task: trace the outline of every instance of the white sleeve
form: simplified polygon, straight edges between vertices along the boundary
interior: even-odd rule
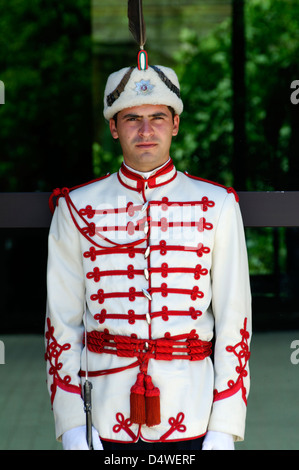
[[[47,368],[47,382],[54,414],[56,433],[56,438],[60,439],[65,431],[85,423],[85,416],[83,402],[81,395],[81,383],[79,375],[81,358],[83,330],[83,317],[85,298],[85,290],[79,234],[72,220],[64,199],[60,197],[59,204],[54,213],[49,233],[48,250],[47,285],[47,307],[45,336]]]
[[[236,440],[244,440],[247,399],[249,388],[249,369],[248,365],[251,330],[251,297],[247,254],[244,229],[239,206],[235,199],[234,194],[228,194],[223,204],[216,231],[212,263],[212,305],[215,322],[215,338],[214,361],[215,380],[214,389],[214,401],[208,429],[232,434]]]

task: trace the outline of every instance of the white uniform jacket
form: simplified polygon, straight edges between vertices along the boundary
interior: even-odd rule
[[[196,438],[211,430],[233,434],[236,440],[243,440],[249,382],[248,358],[251,329],[251,300],[245,237],[236,193],[231,189],[177,171],[171,160],[147,180],[122,165],[119,172],[71,190],[65,189],[53,191],[58,198],[49,234],[48,272],[47,281],[48,294],[46,328],[46,355],[49,387],[55,420],[57,439],[69,429],[86,423],[81,393],[86,367],[86,356],[84,342],[84,326],[86,318],[90,345],[87,357],[89,379],[92,383],[92,417],[94,426],[103,440],[134,442],[140,439],[163,442]],[[161,423],[154,425],[140,424],[130,421],[130,392],[139,373],[151,375],[154,389],[160,393]],[[212,357],[209,350],[211,340],[214,344]]]

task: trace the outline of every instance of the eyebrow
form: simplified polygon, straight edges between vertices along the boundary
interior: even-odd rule
[[[133,118],[131,117],[138,118],[143,117],[143,115],[140,115],[132,113],[128,113],[122,117],[122,119]],[[167,117],[167,114],[163,112],[159,112],[152,114],[147,117],[155,117],[162,116]]]

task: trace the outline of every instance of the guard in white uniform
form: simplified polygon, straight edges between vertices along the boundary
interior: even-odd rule
[[[87,449],[85,434],[85,416],[82,389],[87,369],[92,388],[93,447],[100,450],[108,442],[122,443],[133,449],[141,442],[178,443],[203,438],[203,449],[234,449],[233,441],[244,440],[247,398],[249,390],[249,374],[248,365],[251,328],[251,301],[246,246],[237,195],[233,189],[177,171],[169,154],[171,139],[179,131],[179,117],[183,108],[177,78],[173,70],[161,66],[147,67],[142,71],[140,67],[123,69],[109,76],[105,92],[104,117],[109,120],[112,137],[119,139],[123,150],[124,161],[119,171],[71,190],[66,188],[52,192],[57,199],[49,236],[48,281],[48,303],[46,323],[46,356],[48,367],[48,384],[54,413],[57,439],[62,438],[64,449]]]

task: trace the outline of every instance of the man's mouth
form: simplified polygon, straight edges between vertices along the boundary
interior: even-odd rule
[[[154,142],[144,142],[136,144],[137,147],[142,149],[146,149],[155,147],[158,144]]]

